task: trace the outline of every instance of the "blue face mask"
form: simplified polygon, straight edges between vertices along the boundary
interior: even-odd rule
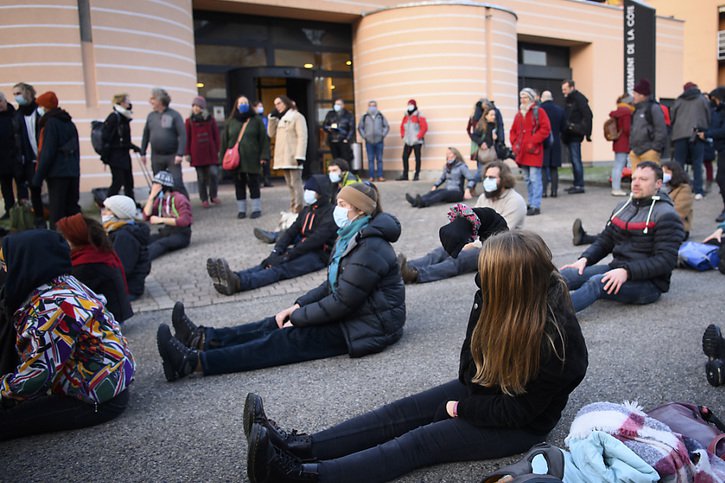
[[[263,114],[264,112],[264,108],[261,106],[257,108],[256,111],[259,114]]]
[[[45,110],[43,107],[38,107],[37,110],[38,116],[41,117],[44,115],[46,111]]]
[[[18,95],[14,97],[16,98],[15,99],[18,104],[18,105],[23,106],[30,104],[29,103],[22,95]]]
[[[342,110],[342,106],[335,104],[333,107],[334,111],[336,112],[340,112]]]
[[[312,205],[317,202],[317,194],[315,191],[311,190],[304,190],[303,194],[303,198],[306,204],[311,205]]]
[[[343,228],[351,223],[348,217],[349,210],[340,206],[335,206],[333,213],[333,217],[335,222],[339,228]]]
[[[670,182],[672,177],[673,176],[669,173],[664,173],[663,176],[663,184],[666,184]]]
[[[375,115],[376,114],[378,110],[377,107],[370,107],[369,106],[368,111],[371,115]]]
[[[249,112],[249,104],[239,104],[238,109],[240,113],[244,114],[248,112]]]
[[[483,187],[485,191],[490,193],[496,191],[498,187],[497,188],[497,183],[496,179],[490,178],[485,178],[483,181]]]
[[[337,183],[341,181],[341,174],[338,172],[331,172],[327,174],[329,178],[332,183]]]

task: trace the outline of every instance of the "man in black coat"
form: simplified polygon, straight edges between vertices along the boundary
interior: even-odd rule
[[[574,80],[567,80],[562,83],[562,92],[566,99],[566,127],[561,140],[567,145],[574,176],[574,185],[566,190],[570,194],[584,193],[584,173],[581,155],[581,144],[585,138],[591,143],[592,121],[593,115],[588,103],[588,99],[576,89]]]
[[[323,129],[327,134],[327,142],[330,147],[332,158],[342,158],[349,162],[353,159],[351,144],[354,140],[355,132],[355,121],[353,115],[345,107],[344,101],[340,98],[334,101],[333,109],[328,112],[323,123]]]
[[[0,187],[4,201],[5,213],[0,219],[8,219],[10,210],[15,204],[15,197],[13,189],[13,181],[15,180],[19,190],[22,183],[22,176],[20,159],[18,150],[16,144],[16,139],[14,126],[15,110],[12,104],[8,103],[4,93],[0,92]]]
[[[39,124],[41,116],[37,113],[36,92],[32,85],[21,82],[13,86],[13,95],[18,105],[14,120],[14,124],[16,144],[22,165],[21,176],[22,182],[18,187],[18,199],[25,200],[31,199],[36,226],[44,226],[43,207],[40,188],[32,187],[32,181],[36,171],[38,154],[38,139],[40,132]]]
[[[559,180],[558,173],[558,168],[562,166],[561,154],[561,139],[566,129],[566,114],[564,109],[553,102],[553,96],[551,92],[547,90],[542,93],[541,98],[542,103],[540,107],[545,111],[549,119],[551,126],[551,132],[553,137],[553,141],[548,147],[544,142],[543,172],[542,181],[543,185],[542,196],[547,198],[547,193],[549,182],[551,185],[551,197],[557,197]]]
[[[212,279],[216,290],[221,294],[228,295],[257,288],[320,270],[326,266],[330,251],[336,238],[337,228],[332,215],[334,207],[330,202],[331,186],[329,178],[323,175],[313,175],[304,185],[304,194],[306,205],[293,224],[279,236],[271,254],[258,265],[235,273],[230,269],[227,260],[220,258],[207,258],[207,272]]]

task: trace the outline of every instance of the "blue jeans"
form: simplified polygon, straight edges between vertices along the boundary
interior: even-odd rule
[[[462,250],[456,259],[452,257],[441,247],[438,247],[420,258],[408,261],[408,265],[416,269],[418,273],[417,283],[425,283],[450,278],[465,273],[471,273],[477,270],[478,257],[480,250],[478,248]]]
[[[271,316],[257,322],[229,328],[205,328],[204,350],[200,353],[203,371],[205,375],[239,372],[337,356],[348,353],[348,349],[342,329],[338,323],[332,323],[304,328],[292,327],[280,329],[276,324],[275,317]]]
[[[439,203],[446,203],[459,202],[463,200],[463,193],[457,190],[437,189],[435,191],[431,191],[421,196],[422,206],[425,207]]]
[[[540,208],[541,204],[543,188],[542,181],[542,168],[540,167],[521,166],[527,187],[528,197],[528,205],[534,208]]]
[[[703,175],[704,143],[698,140],[692,143],[686,138],[674,140],[674,156],[676,161],[684,168],[688,158],[693,167],[693,190],[695,194],[700,194],[704,195],[703,182]]]
[[[581,142],[574,141],[567,143],[570,161],[572,165],[573,175],[574,178],[573,187],[584,188],[584,170],[582,162],[581,149]]]
[[[318,251],[303,254],[303,255],[270,268],[265,268],[260,265],[238,272],[237,275],[240,279],[240,287],[242,291],[250,290],[275,283],[279,281],[297,277],[309,273],[317,271],[327,266],[322,260]]]
[[[612,190],[617,191],[621,190],[621,184],[622,172],[628,161],[629,153],[615,153],[614,163],[611,174],[612,182]]]
[[[369,177],[371,180],[375,178],[383,178],[383,156],[384,142],[374,143],[365,143],[369,167]]]
[[[500,458],[525,451],[533,445],[544,440],[546,435],[516,428],[476,427],[460,418],[450,418],[445,413],[445,403],[450,400],[459,400],[470,396],[468,389],[456,379],[444,384],[396,401],[312,435],[312,453],[319,461],[320,482],[373,483],[393,480],[418,468],[445,463]]]
[[[661,296],[661,291],[649,280],[635,281],[626,281],[621,287],[617,294],[608,294],[604,289],[604,284],[601,280],[606,272],[612,269],[607,265],[594,265],[585,268],[583,275],[579,275],[576,269],[569,268],[562,270],[561,274],[567,283],[575,311],[580,311],[589,306],[599,299],[613,300],[621,303],[642,305],[654,302]]]

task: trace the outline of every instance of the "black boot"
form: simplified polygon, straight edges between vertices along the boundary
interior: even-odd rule
[[[167,381],[172,382],[176,380],[187,376],[195,370],[199,361],[199,356],[197,351],[189,349],[180,341],[172,336],[169,326],[165,324],[161,324],[158,329],[157,334],[157,347],[161,356],[164,373]]]
[[[574,222],[572,228],[573,239],[572,240],[574,246],[578,246],[583,245],[582,241],[586,233],[583,229],[581,220],[578,217]]]
[[[423,200],[422,199],[421,195],[417,194],[415,199],[416,201],[416,206],[419,208],[423,208],[427,206]]]
[[[282,449],[276,447],[271,443],[267,429],[258,423],[253,423],[248,443],[247,475],[252,483],[283,483],[306,482],[315,482],[319,481],[318,465],[316,463],[304,464],[297,458]]]
[[[174,337],[181,341],[187,347],[200,350],[203,346],[204,333],[204,329],[196,325],[186,316],[183,302],[176,302],[172,311],[172,323],[175,332]]]
[[[720,328],[712,323],[707,328],[702,337],[702,343],[703,351],[708,358],[706,365],[706,377],[709,383],[713,386],[719,386],[725,384],[725,339],[723,339]]]
[[[236,273],[232,272],[226,260],[219,258],[209,258],[207,261],[207,271],[212,280],[214,288],[220,293],[226,295],[233,295],[233,294],[241,291],[241,282]]]
[[[407,259],[405,255],[399,254],[397,258],[400,268],[402,278],[405,284],[409,284],[416,283],[418,278],[418,271],[407,263]]]
[[[417,199],[408,193],[405,193],[405,197],[407,201],[411,204],[411,206],[415,207],[419,206],[417,204]]]
[[[295,430],[288,432],[282,429],[272,420],[267,418],[264,410],[262,398],[256,394],[252,393],[248,393],[245,403],[243,415],[243,426],[246,437],[249,441],[253,425],[257,424],[265,427],[269,438],[271,442],[275,447],[280,448],[292,454],[302,461],[315,461],[315,457],[312,454],[312,446],[311,437],[304,433],[299,433]]]

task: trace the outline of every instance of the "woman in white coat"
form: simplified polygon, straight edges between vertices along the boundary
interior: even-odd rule
[[[275,98],[274,102],[275,110],[269,115],[268,134],[271,139],[275,139],[273,169],[283,170],[286,184],[289,188],[291,197],[290,208],[293,213],[299,213],[304,205],[301,175],[306,156],[308,133],[305,117],[297,111],[295,103],[285,95]]]

